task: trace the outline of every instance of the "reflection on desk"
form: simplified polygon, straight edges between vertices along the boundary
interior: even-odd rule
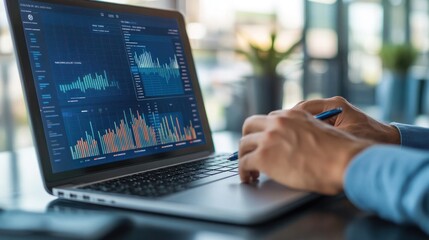
[[[0,153],[0,176],[4,177],[0,183],[0,206],[10,209],[23,210],[39,212],[51,211],[60,212],[84,212],[90,214],[112,214],[124,216],[132,220],[134,227],[129,231],[121,233],[120,239],[172,239],[177,240],[184,239],[203,240],[234,239],[238,240],[243,239],[273,240],[278,239],[347,239],[351,240],[364,239],[428,239],[428,237],[417,228],[408,226],[401,226],[390,223],[357,209],[343,196],[321,198],[274,220],[256,226],[242,226],[203,221],[122,209],[106,207],[89,204],[58,200],[54,197],[47,194],[43,188],[38,168],[34,148],[21,150],[16,153]],[[218,149],[223,152],[234,152],[237,148],[239,136],[225,133],[215,134],[215,143]],[[14,174],[9,171],[11,161],[17,161],[18,172]],[[16,184],[11,184],[17,179]]]
[[[400,226],[390,222],[385,221],[375,216],[365,216],[367,217],[359,218],[355,219],[352,223],[349,224],[346,230],[346,239],[351,240],[359,240],[364,239],[369,240],[388,239],[392,240],[409,239],[429,239],[427,235],[413,226]]]
[[[417,228],[408,226],[400,226],[382,220],[374,216],[361,212],[354,207],[342,196],[336,197],[326,197],[294,211],[287,215],[260,225],[248,226],[233,225],[175,217],[111,208],[61,200],[52,201],[46,211],[87,213],[108,212],[125,216],[132,219],[136,226],[129,232],[122,236],[127,239],[179,239],[208,240],[217,239],[254,240],[298,239],[346,239],[350,240],[407,239],[429,239],[426,235]]]

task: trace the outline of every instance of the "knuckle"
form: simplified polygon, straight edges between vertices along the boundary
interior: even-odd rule
[[[348,102],[344,97],[340,96],[336,96],[332,98],[334,101],[344,104],[348,104]]]
[[[247,117],[244,122],[243,126],[246,127],[247,126],[254,120],[255,116],[249,116],[251,117]]]
[[[278,140],[278,139],[281,135],[278,130],[274,129],[270,129],[272,130],[267,130],[263,135],[261,140],[262,140],[261,142],[266,144],[262,144],[262,148],[267,148],[268,144],[269,143],[273,141]]]
[[[295,105],[298,106],[302,104],[305,104],[309,101],[305,100],[302,100],[300,101]]]
[[[280,116],[276,116],[278,117],[274,117],[273,122],[274,127],[285,128],[283,127],[287,126],[288,118],[286,117]],[[268,133],[270,133],[269,131]]]
[[[251,125],[255,120],[258,117],[254,116],[253,116],[246,118],[243,124],[242,131],[243,135],[247,135],[245,134],[250,131],[248,130],[250,129]]]
[[[277,111],[273,111],[268,114],[270,116],[277,115],[283,112],[281,111],[283,110],[275,110]]]
[[[297,109],[292,109],[290,110],[289,110],[286,116],[293,118],[304,117],[308,114],[304,111]]]
[[[269,152],[269,148],[266,146],[262,146],[257,153],[258,157],[259,155],[258,159],[262,159],[262,158],[267,156]]]
[[[302,109],[302,110],[306,109],[309,104],[309,101],[304,100],[302,101],[301,101],[295,105],[292,109]]]

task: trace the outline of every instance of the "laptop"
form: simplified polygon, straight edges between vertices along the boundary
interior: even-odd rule
[[[293,190],[276,183],[265,176],[254,184],[242,184],[238,178],[238,162],[226,160],[227,154],[216,154],[196,73],[183,17],[179,12],[91,1],[75,0],[5,0],[12,30],[24,90],[32,127],[41,173],[46,190],[59,198],[95,204],[237,224],[256,224],[291,210],[316,197],[312,194]]]

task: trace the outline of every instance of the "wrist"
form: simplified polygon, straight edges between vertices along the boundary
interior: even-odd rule
[[[401,140],[400,133],[397,127],[393,125],[387,125],[386,127],[387,135],[386,133],[385,143],[390,144],[400,145],[401,144]]]
[[[350,143],[349,147],[345,150],[340,158],[341,159],[337,165],[337,166],[334,171],[334,187],[335,185],[338,193],[342,191],[344,187],[344,183],[345,175],[347,168],[354,158],[361,152],[374,144],[374,142],[366,140],[362,140],[360,139],[351,143]]]
[[[399,131],[397,127],[393,125],[377,122],[372,128],[373,132],[368,139],[371,139],[379,143],[384,144],[389,144],[400,145],[401,143],[401,137]]]

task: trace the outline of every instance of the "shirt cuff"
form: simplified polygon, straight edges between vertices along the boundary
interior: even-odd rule
[[[399,132],[401,141],[401,146],[409,147],[413,148],[422,149],[429,149],[429,128],[425,128],[412,125],[408,125],[399,123],[391,123],[391,125],[397,128]]]

